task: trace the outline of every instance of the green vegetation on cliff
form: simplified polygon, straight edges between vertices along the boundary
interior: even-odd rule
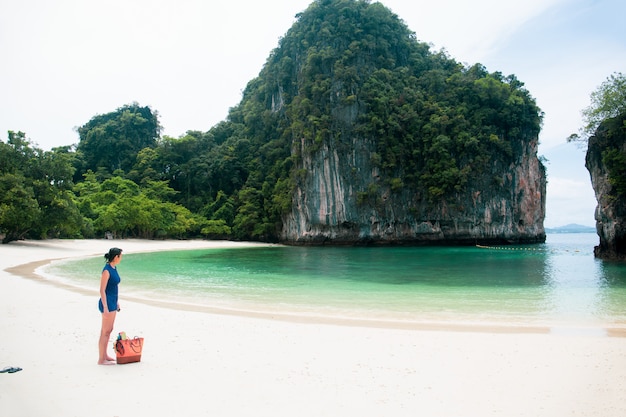
[[[598,132],[603,138],[601,146],[603,145],[602,157],[602,161],[607,171],[609,182],[612,186],[613,197],[618,198],[622,200],[626,199],[626,151],[625,147],[626,141],[626,112],[619,116],[606,120],[599,127]]]
[[[291,209],[293,189],[306,173],[301,166],[303,153],[314,154],[326,146],[336,150],[350,146],[354,138],[376,144],[371,159],[392,191],[408,188],[435,203],[463,190],[470,178],[487,173],[496,164],[507,166],[514,163],[520,144],[538,136],[542,115],[533,98],[516,77],[489,72],[480,64],[466,66],[418,41],[404,23],[382,4],[356,0],[316,0],[301,14],[269,57],[259,76],[247,84],[241,102],[231,109],[227,118],[207,132],[189,132],[181,138],[161,137],[156,113],[134,104],[94,118],[78,129],[81,142],[68,160],[73,170],[73,197],[68,199],[68,207],[81,212],[82,224],[69,231],[57,230],[57,235],[101,236],[106,230],[121,236],[206,236],[238,239],[277,240],[283,215]],[[0,213],[0,231],[7,233],[8,229],[5,208]],[[116,217],[115,212],[145,209],[135,216]],[[26,231],[18,236],[42,237],[50,234],[40,229],[35,236]],[[362,194],[363,201],[376,192],[374,185]]]
[[[612,191],[614,196],[626,197],[626,152],[624,148],[626,141],[626,75],[619,73],[613,73],[590,95],[591,104],[581,112],[585,123],[578,134],[572,134],[567,140],[589,142],[594,135],[596,141],[595,146],[601,150],[602,162],[608,174],[609,181],[613,187]]]
[[[600,244],[594,248],[594,256],[605,259],[626,259],[626,75],[619,73],[614,73],[591,94],[591,105],[582,111],[586,124],[581,130],[582,136],[573,135],[569,138],[587,141],[587,149],[585,165],[589,172],[598,203],[595,214],[597,231],[600,238]]]

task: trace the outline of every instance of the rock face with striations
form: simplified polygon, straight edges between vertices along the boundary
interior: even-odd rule
[[[546,186],[544,170],[537,158],[537,140],[528,141],[520,148],[516,161],[506,165],[495,162],[487,177],[471,177],[464,191],[447,200],[429,204],[412,188],[395,192],[385,185],[379,169],[371,164],[372,144],[352,136],[348,153],[325,146],[314,155],[303,158],[302,165],[307,171],[306,178],[296,190],[293,209],[283,222],[283,242],[294,244],[454,244],[542,242],[546,239],[543,224],[545,212],[545,190]],[[379,200],[376,204],[359,204],[358,193],[371,184],[381,184],[377,187]],[[492,178],[497,176],[502,185],[494,188]],[[360,179],[355,181],[355,171]]]
[[[595,211],[596,229],[600,239],[600,245],[596,246],[594,252],[596,257],[604,259],[626,259],[626,188],[624,184],[626,172],[623,165],[626,161],[626,113],[618,117],[604,121],[599,127],[594,135],[589,139],[585,165],[590,174],[592,183],[598,204]],[[622,165],[614,165],[620,161]]]
[[[275,137],[287,142],[290,149],[289,208],[282,213],[278,239],[285,244],[317,245],[324,244],[437,244],[532,243],[546,241],[544,228],[546,180],[545,170],[536,153],[542,113],[516,76],[488,72],[482,65],[464,66],[442,52],[433,52],[427,44],[417,41],[415,36],[396,15],[379,3],[345,0],[317,0],[301,15],[269,58],[260,75],[247,86],[241,109],[263,109],[257,118],[248,117],[265,137]]]

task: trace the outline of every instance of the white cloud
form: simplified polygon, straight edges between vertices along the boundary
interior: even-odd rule
[[[537,0],[517,1],[483,0],[470,2],[463,0],[442,0],[435,2],[428,0],[407,1],[403,0],[384,0],[380,1],[399,16],[416,34],[418,39],[427,43],[433,43],[436,49],[444,48],[457,60],[471,64],[481,61],[491,53],[526,22],[553,6],[566,0]]]

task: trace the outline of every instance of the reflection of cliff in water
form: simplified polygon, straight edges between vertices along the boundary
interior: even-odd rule
[[[619,263],[602,262],[598,264],[601,285],[600,286],[600,297],[599,304],[601,307],[600,316],[608,321],[613,317],[622,315],[622,323],[626,323],[626,318],[623,317],[626,306],[626,264]]]

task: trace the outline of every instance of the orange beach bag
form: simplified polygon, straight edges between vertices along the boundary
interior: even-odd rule
[[[125,364],[129,363],[140,362],[141,358],[142,351],[144,339],[141,337],[137,337],[130,339],[121,339],[116,341],[115,345],[115,349],[117,361],[117,364]]]

